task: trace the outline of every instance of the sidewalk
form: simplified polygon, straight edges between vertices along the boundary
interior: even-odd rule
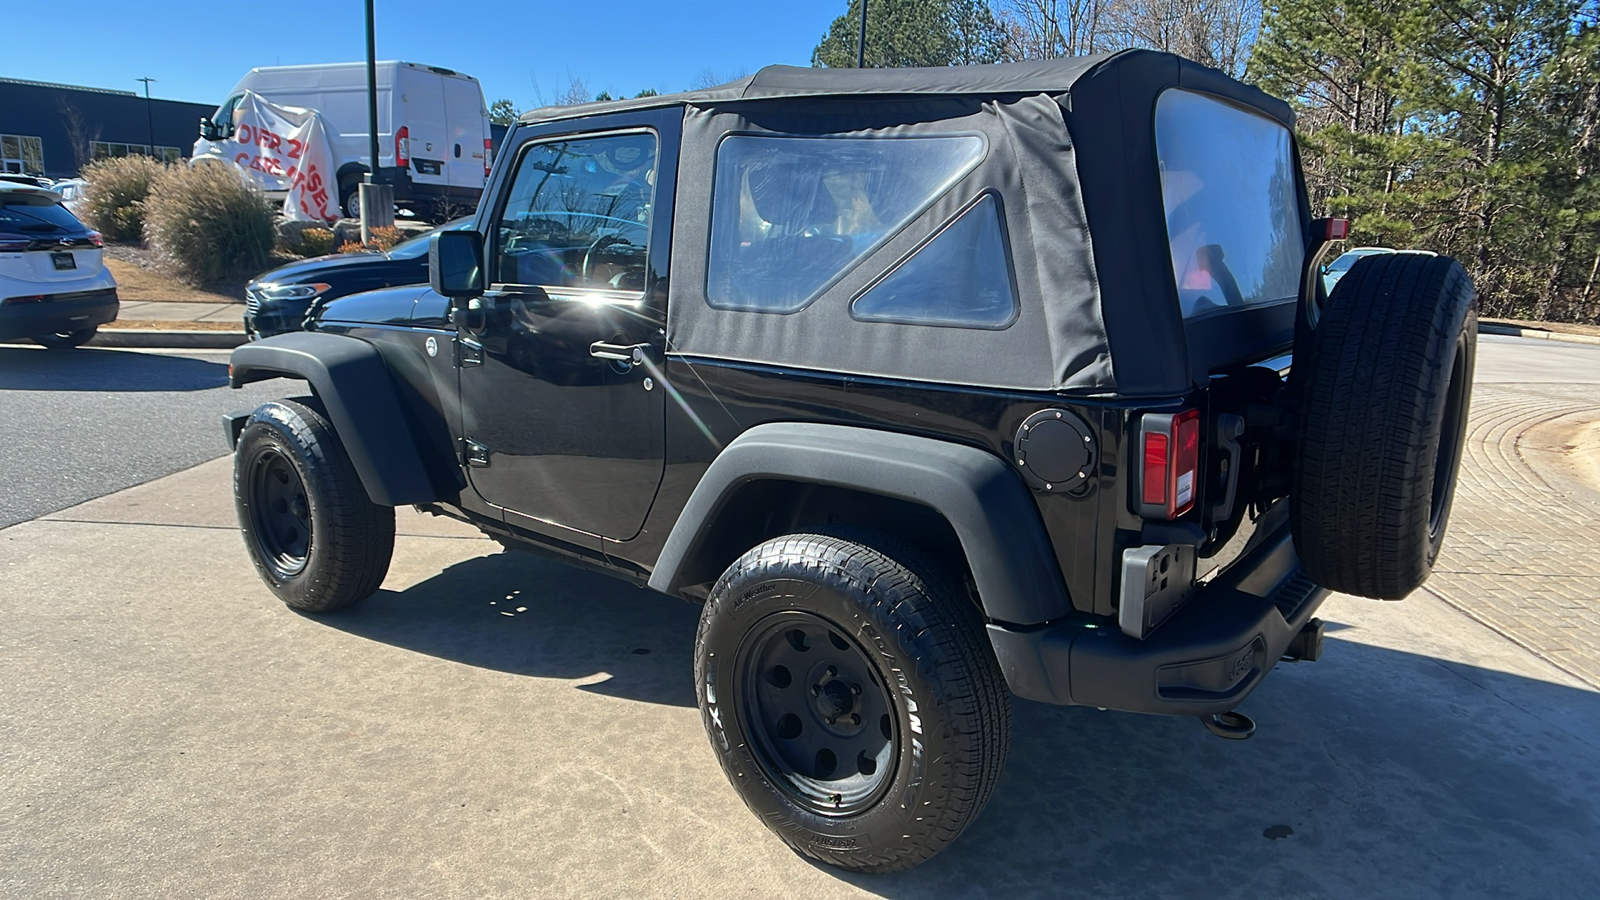
[[[230,349],[246,342],[242,322],[244,303],[122,301],[117,321],[105,327],[89,342],[89,346],[118,347],[208,349]]]

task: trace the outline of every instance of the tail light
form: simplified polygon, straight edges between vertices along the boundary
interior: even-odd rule
[[[91,231],[88,238],[95,248],[103,248],[103,238],[100,232],[95,231]]]
[[[24,235],[0,234],[0,252],[12,252],[27,251],[32,247],[34,239]]]
[[[1200,414],[1198,410],[1190,409],[1176,414],[1146,414],[1141,418],[1139,451],[1141,455],[1140,476],[1138,487],[1138,513],[1147,518],[1175,519],[1193,508],[1199,483]]]
[[[491,176],[492,159],[493,155],[492,140],[489,138],[484,138],[484,174],[486,181]]]
[[[409,132],[407,126],[401,126],[395,133],[394,139],[395,143],[395,166],[402,168],[408,168],[410,163]]]

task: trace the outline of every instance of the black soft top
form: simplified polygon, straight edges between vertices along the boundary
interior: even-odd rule
[[[668,305],[668,336],[672,351],[685,355],[992,388],[1154,395],[1185,392],[1219,362],[1281,349],[1293,339],[1290,304],[1229,314],[1223,335],[1186,332],[1172,274],[1152,124],[1157,97],[1170,88],[1199,91],[1293,126],[1288,105],[1217,71],[1169,54],[1138,50],[1074,58],[980,66],[892,69],[767,67],[744,79],[701,91],[529,111],[518,124],[557,134],[563,120],[675,107],[684,109]],[[715,162],[720,141],[729,134],[893,137],[953,133],[982,133],[988,148],[983,162],[801,311],[779,314],[713,308],[706,300],[708,236]],[[851,319],[850,301],[985,192],[1001,196],[1020,311],[1012,325],[991,331]],[[1301,188],[1302,221],[1310,220]]]

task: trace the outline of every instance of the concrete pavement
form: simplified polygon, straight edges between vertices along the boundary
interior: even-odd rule
[[[811,865],[784,849],[735,798],[706,747],[688,678],[696,611],[688,605],[525,555],[503,553],[465,528],[403,512],[395,565],[381,594],[357,609],[321,618],[292,614],[266,592],[245,559],[228,504],[228,460],[220,460],[0,532],[0,897],[272,896],[276,897],[967,896],[1422,897],[1583,895],[1592,885],[1600,826],[1600,694],[1422,592],[1397,605],[1336,598],[1325,607],[1331,638],[1323,662],[1282,666],[1243,708],[1262,725],[1257,738],[1241,744],[1214,739],[1193,722],[1018,703],[1010,765],[990,809],[951,851],[909,874],[851,877]]]
[[[1536,352],[1513,354],[1500,351],[1521,345],[1504,338],[1480,337],[1480,356],[1464,459],[1444,550],[1425,589],[1600,691],[1600,562],[1594,555],[1600,540],[1600,485],[1593,470],[1600,461],[1600,346],[1539,346]]]
[[[1446,555],[1429,588],[1398,604],[1334,597],[1323,609],[1330,636],[1323,662],[1281,666],[1242,708],[1261,724],[1256,739],[1222,742],[1188,721],[1016,703],[1010,764],[989,810],[949,852],[913,872],[887,877],[844,876],[793,856],[735,798],[705,744],[688,676],[696,611],[688,605],[495,546],[456,524],[403,511],[395,564],[381,594],[356,609],[320,618],[293,614],[271,597],[250,568],[234,526],[225,458],[0,531],[0,897],[272,896],[277,897],[966,896],[1337,897],[1586,896],[1600,870],[1600,694],[1583,683],[1572,660],[1517,634],[1518,621],[1549,619],[1552,602],[1517,613],[1518,577],[1502,567],[1582,560],[1583,552],[1542,558],[1537,537],[1475,569],[1499,522],[1512,537],[1523,527],[1506,496],[1531,476],[1553,486],[1543,505],[1583,500],[1586,482],[1551,470],[1572,453],[1544,451],[1543,424],[1564,423],[1595,387],[1565,390],[1589,371],[1600,348],[1544,347],[1529,355],[1498,339],[1484,342],[1472,443]],[[1509,611],[1503,638],[1467,601]],[[1489,451],[1526,465],[1532,476],[1503,474]]]

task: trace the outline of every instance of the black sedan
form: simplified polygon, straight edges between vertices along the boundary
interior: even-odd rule
[[[437,231],[461,229],[471,224],[471,217],[464,217],[402,242],[385,253],[359,253],[322,256],[285,265],[264,273],[246,287],[245,331],[252,339],[305,329],[305,324],[324,303],[335,298],[384,287],[427,283],[428,279],[427,256],[430,240]]]

